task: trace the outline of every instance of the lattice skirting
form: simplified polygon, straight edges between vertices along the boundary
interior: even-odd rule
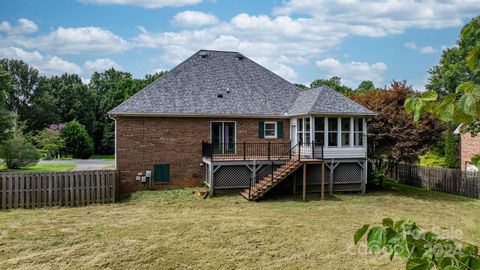
[[[214,190],[215,195],[232,194],[248,187],[254,170],[260,172],[263,167],[259,164],[255,169],[251,163],[239,164],[215,166],[205,166],[205,179],[208,184],[213,183]],[[363,160],[337,160],[333,163],[326,161],[324,175],[324,188],[325,192],[333,191],[331,192],[352,191],[362,191],[364,188],[363,181],[365,174],[363,166]],[[307,167],[307,192],[321,192],[321,164],[309,164]],[[281,189],[302,192],[303,186],[303,169],[299,168],[295,173],[291,175],[281,183]],[[210,169],[213,169],[213,181],[208,177]],[[295,185],[295,190],[292,186]]]

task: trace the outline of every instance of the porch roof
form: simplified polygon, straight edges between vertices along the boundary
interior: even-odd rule
[[[314,114],[357,115],[375,115],[375,113],[367,109],[361,105],[330,88],[325,86],[319,87],[301,91],[296,100],[290,109],[288,114],[292,116],[297,115]]]

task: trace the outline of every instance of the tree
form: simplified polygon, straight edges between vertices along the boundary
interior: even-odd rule
[[[302,89],[308,89],[308,87],[306,85],[299,83],[294,84],[299,88]]]
[[[445,49],[442,53],[439,64],[430,69],[429,72],[430,76],[426,88],[428,90],[432,90],[442,95],[446,95],[450,93],[455,93],[457,86],[464,82],[470,81],[479,84],[480,82],[480,65],[473,69],[469,69],[467,62],[467,57],[472,50],[477,46],[480,40],[480,17],[477,17],[465,26],[462,31],[456,47]]]
[[[353,99],[367,108],[377,113],[378,115],[368,118],[369,127],[368,134],[368,152],[376,168],[384,171],[388,171],[395,165],[401,161],[413,161],[420,155],[425,153],[433,143],[439,139],[444,129],[444,125],[430,116],[424,116],[416,125],[413,120],[405,111],[403,105],[406,98],[415,92],[404,82],[394,81],[388,89],[378,89],[374,91],[369,91],[362,94],[353,96]]]
[[[445,165],[449,168],[458,168],[459,166],[459,154],[457,150],[457,144],[458,144],[454,134],[453,133],[453,129],[451,125],[449,125],[449,127],[445,134]]]
[[[465,131],[469,131],[474,135],[480,131],[480,82],[479,78],[480,74],[480,16],[473,19],[462,29],[460,39],[457,43],[459,48],[463,48],[465,56],[465,60],[458,60],[457,65],[463,65],[469,69],[465,77],[459,77],[463,82],[456,87],[454,92],[447,94],[443,94],[442,89],[433,89],[420,96],[418,95],[413,95],[406,100],[405,104],[405,108],[409,113],[413,113],[415,121],[418,121],[423,114],[430,113],[442,121],[452,123],[464,123],[466,127]],[[480,165],[480,155],[476,155],[472,160],[474,164]]]
[[[5,99],[6,93],[11,92],[12,86],[10,80],[10,75],[5,71],[0,64],[0,145],[11,137],[12,133],[13,123],[13,118],[10,112],[7,111]]]
[[[23,167],[31,166],[36,164],[39,160],[40,156],[36,148],[32,144],[28,142],[20,135],[16,134],[14,138],[10,139],[3,144],[0,148],[0,157],[2,158],[8,169],[17,169]]]
[[[86,129],[84,125],[80,124],[77,120],[73,120],[66,125],[61,132],[61,137],[65,142],[65,149],[66,153],[71,154],[73,157],[78,158],[86,159],[90,157],[93,153],[94,147],[93,142]]]
[[[352,89],[346,86],[342,85],[341,80],[341,78],[339,77],[334,76],[327,80],[323,79],[317,79],[311,82],[310,87],[311,88],[319,87],[322,86],[326,86],[331,88],[336,91],[345,95],[349,95],[352,93]]]
[[[12,86],[7,93],[7,99],[6,101],[8,110],[19,115],[29,112],[27,108],[31,97],[34,93],[38,84],[39,78],[38,70],[31,67],[26,63],[20,60],[10,59],[0,59],[0,65],[11,75]]]
[[[92,76],[88,87],[93,92],[96,97],[95,108],[96,119],[93,137],[95,144],[95,151],[99,153],[108,154],[113,154],[114,150],[114,128],[113,121],[108,117],[107,113],[122,102],[148,85],[165,74],[167,72],[158,72],[152,75],[146,75],[144,79],[134,79],[130,73],[119,71],[112,68],[101,73],[95,72]]]
[[[355,91],[356,94],[358,94],[373,90],[375,89],[375,87],[372,81],[368,80],[365,80],[361,82]]]
[[[60,153],[60,152],[65,146],[65,141],[61,135],[61,129],[49,127],[50,128],[46,128],[40,132],[34,137],[34,141],[40,146],[40,148],[46,152],[48,158],[53,158]],[[56,124],[51,126],[57,126]]]

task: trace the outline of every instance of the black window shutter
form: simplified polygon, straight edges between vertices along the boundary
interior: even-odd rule
[[[277,124],[277,138],[282,139],[283,137],[283,123],[285,122],[281,121],[278,121]]]
[[[259,121],[259,138],[264,138],[264,121]]]

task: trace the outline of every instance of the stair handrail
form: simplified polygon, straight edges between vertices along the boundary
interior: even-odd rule
[[[290,148],[287,152],[283,154],[277,159],[273,161],[268,165],[260,170],[260,171],[255,173],[255,175],[250,178],[248,197],[251,198],[251,195],[252,189],[257,183],[259,175],[262,175],[261,179],[266,178],[264,177],[267,176],[262,174],[267,170],[270,170],[271,178],[270,182],[265,183],[260,189],[261,189],[269,183],[272,182],[280,175],[285,171],[295,164],[295,162],[300,160],[301,158],[301,151],[302,141],[299,141],[297,144]],[[275,165],[277,165],[281,162],[285,161],[286,157],[288,161],[292,161],[292,158],[294,158],[294,162],[293,162],[283,170],[275,177],[274,178]],[[298,148],[298,155],[292,155],[292,153],[295,148]]]

